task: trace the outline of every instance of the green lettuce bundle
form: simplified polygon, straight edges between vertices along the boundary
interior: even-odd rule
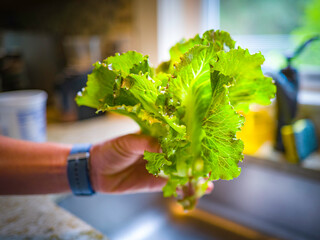
[[[251,103],[268,105],[275,94],[276,89],[271,78],[264,76],[261,69],[264,58],[260,53],[251,55],[248,51],[239,47],[235,50],[235,43],[227,32],[210,30],[204,33],[201,38],[198,34],[192,39],[181,41],[170,49],[170,61],[160,64],[156,70],[150,66],[148,57],[134,51],[118,54],[95,64],[92,73],[88,75],[87,87],[75,97],[78,104],[95,108],[99,111],[116,112],[130,117],[138,123],[143,133],[157,138],[162,148],[162,153],[145,152],[144,158],[147,162],[146,168],[151,174],[165,176],[169,179],[163,191],[165,197],[176,196],[185,209],[193,208],[198,198],[202,196],[207,188],[208,181],[221,179],[228,180],[238,177],[241,171],[238,164],[243,158],[243,142],[235,136],[244,124],[244,118],[239,112],[248,110]]]

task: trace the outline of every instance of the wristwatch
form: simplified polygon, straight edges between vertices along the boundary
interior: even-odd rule
[[[90,180],[89,169],[89,163],[91,144],[75,144],[72,148],[68,157],[67,162],[67,175],[70,187],[74,195],[79,195],[86,196],[94,194],[95,192],[92,187]]]

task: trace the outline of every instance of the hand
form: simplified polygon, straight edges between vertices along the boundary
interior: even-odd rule
[[[167,181],[166,179],[149,174],[145,167],[147,161],[143,159],[144,151],[156,152],[160,152],[160,146],[157,140],[149,136],[134,134],[130,134],[92,146],[90,153],[90,164],[89,166],[92,185],[95,191],[109,193],[124,193],[143,192],[160,191]]]

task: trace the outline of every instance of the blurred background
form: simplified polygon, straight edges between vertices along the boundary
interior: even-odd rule
[[[150,194],[119,196],[98,195],[88,199],[70,196],[59,200],[59,204],[87,222],[112,239],[269,239],[320,239],[320,156],[318,148],[320,133],[320,0],[86,0],[37,0],[21,1],[1,0],[0,5],[0,93],[17,90],[38,89],[47,92],[46,116],[47,126],[46,135],[48,140],[65,143],[86,142],[96,142],[138,130],[138,126],[130,120],[116,115],[96,114],[94,109],[76,106],[74,99],[77,92],[83,88],[94,63],[117,53],[133,50],[149,55],[151,63],[156,67],[160,62],[168,60],[170,47],[183,38],[190,38],[209,29],[221,29],[229,32],[240,47],[249,49],[250,53],[262,52],[266,60],[263,66],[264,73],[274,79],[278,89],[276,98],[269,107],[253,106],[246,115],[246,124],[239,136],[245,143],[245,159],[242,165],[243,172],[239,178],[229,182],[219,180],[213,193],[201,200],[197,210],[192,213],[185,214],[169,201],[162,199],[161,194]],[[0,122],[5,113],[0,111]],[[1,134],[6,135],[3,128]]]

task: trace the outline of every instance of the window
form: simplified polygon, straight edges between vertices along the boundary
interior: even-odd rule
[[[297,40],[292,33],[306,22],[306,10],[311,3],[317,5],[313,11],[313,18],[317,17],[317,10],[320,23],[320,0],[158,0],[158,50],[159,62],[167,60],[169,57],[168,51],[171,46],[183,38],[189,38],[208,29],[221,29],[229,32],[236,41],[238,45],[249,49],[250,53],[262,52],[266,59],[264,66],[276,70],[280,69],[286,65],[285,56],[292,54],[298,45]],[[313,75],[313,78],[320,78],[320,41],[307,47],[301,56],[298,60],[300,72],[305,75]],[[312,85],[317,85],[320,91],[320,80]],[[320,34],[320,24],[319,29],[318,34]]]

